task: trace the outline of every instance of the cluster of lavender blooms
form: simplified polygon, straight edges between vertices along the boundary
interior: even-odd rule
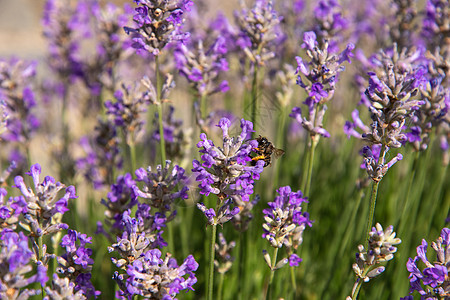
[[[231,255],[231,251],[235,248],[236,244],[234,241],[228,243],[220,231],[218,238],[219,243],[215,243],[215,248],[216,254],[214,262],[214,266],[219,274],[224,274],[231,269],[233,263],[235,258]]]
[[[143,135],[143,128],[144,124],[143,117],[147,109],[147,107],[150,101],[148,93],[139,91],[140,86],[138,85],[132,87],[122,84],[121,89],[116,91],[114,94],[115,101],[105,101],[106,114],[112,118],[116,127],[121,129],[125,140],[128,145],[134,145],[137,140]]]
[[[89,9],[87,1],[79,1],[76,6],[71,3],[68,4],[63,1],[57,0],[47,0],[44,7],[42,22],[44,30],[44,35],[48,42],[49,48],[48,65],[56,75],[62,86],[59,87],[63,95],[67,93],[68,86],[76,79],[82,77],[83,73],[83,68],[79,51],[80,49],[80,41],[91,36],[90,30],[88,26],[89,22]]]
[[[426,255],[428,244],[425,240],[422,240],[422,244],[417,247],[417,256],[413,259],[409,258],[407,264],[407,269],[410,273],[410,293],[417,291],[420,295],[421,299],[445,299],[448,297],[450,290],[450,281],[449,276],[450,268],[449,264],[450,258],[450,228],[443,228],[440,237],[431,245],[436,253],[436,260],[432,262],[429,261]],[[419,257],[425,266],[422,270],[419,267]],[[408,300],[412,300],[414,296],[408,296],[402,299]]]
[[[144,201],[151,207],[157,209],[159,213],[166,217],[166,222],[170,221],[176,216],[175,203],[177,199],[188,199],[188,192],[187,179],[184,169],[176,165],[171,169],[171,161],[166,160],[166,164],[163,168],[161,165],[157,165],[156,172],[152,172],[151,166],[146,169],[142,168],[136,170],[135,174],[137,183],[141,182],[143,187],[139,188],[137,184],[132,187],[134,194],[138,197],[145,199]]]
[[[241,1],[241,10],[234,13],[236,23],[239,28],[236,44],[243,51],[253,64],[257,66],[264,65],[265,61],[272,59],[275,56],[274,49],[280,43],[284,37],[279,26],[281,19],[274,7],[272,1],[268,0],[256,0],[254,6],[250,9],[246,8],[243,1]]]
[[[165,141],[165,148],[167,157],[174,161],[180,162],[180,165],[185,166],[190,161],[189,156],[192,143],[192,128],[187,128],[181,119],[177,119],[174,117],[175,107],[170,104],[169,108],[163,116],[163,129]],[[156,112],[153,124],[155,129],[151,138],[158,143],[160,140],[158,121],[158,115]]]
[[[76,162],[77,169],[81,171],[87,181],[92,183],[95,189],[99,189],[107,185],[113,184],[113,178],[114,170],[120,170],[123,164],[123,160],[120,154],[120,141],[115,124],[109,119],[105,120],[99,119],[98,123],[95,128],[95,135],[92,137],[85,136],[80,139],[80,144],[87,156],[78,159]]]
[[[119,286],[120,290],[116,293],[116,297],[123,298],[138,295],[149,298],[162,299],[173,299],[181,290],[193,290],[192,286],[197,280],[193,271],[197,270],[198,264],[191,254],[187,257],[182,265],[178,266],[176,260],[170,257],[171,256],[168,252],[165,258],[161,260],[161,250],[153,248],[154,244],[146,235],[145,232],[141,232],[139,226],[140,221],[125,214],[123,220],[125,229],[123,233],[122,237],[118,237],[117,242],[107,249],[111,252],[116,252],[120,258],[112,258],[112,262],[122,271],[115,271],[113,278]]]
[[[319,48],[323,49],[323,44],[328,41],[328,47],[327,49],[329,53],[339,53],[339,44],[342,42],[343,36],[342,32],[346,30],[349,26],[349,21],[343,15],[342,6],[335,0],[322,0],[317,2],[317,6],[313,10],[315,24],[313,30],[317,36],[317,40],[319,44]]]
[[[441,147],[447,157],[446,160],[448,162],[448,142],[448,133],[450,130],[450,117],[449,113],[450,107],[450,80],[449,71],[450,48],[444,37],[449,30],[449,26],[446,20],[448,13],[444,12],[448,4],[443,1],[435,1],[431,0],[426,2],[425,13],[421,35],[428,50],[425,54],[427,61],[427,74],[425,74],[425,83],[420,88],[421,96],[425,102],[415,113],[410,127],[410,131],[407,134],[408,140],[413,146],[416,151],[421,151],[426,150],[430,142],[430,135],[433,130],[441,137]]]
[[[106,199],[102,199],[101,202],[106,208],[104,215],[106,228],[104,226],[100,221],[97,224],[97,233],[105,234],[111,242],[116,237],[122,234],[124,229],[122,221],[124,213],[136,206],[138,203],[137,197],[134,193],[133,187],[136,183],[129,172],[124,175],[119,175],[117,178],[115,183],[111,185],[110,190],[107,195]]]
[[[111,92],[115,90],[118,79],[118,75],[115,73],[119,60],[124,56],[125,50],[129,48],[129,40],[122,35],[124,26],[128,25],[132,9],[130,5],[125,4],[123,9],[114,5],[113,3],[108,3],[102,8],[98,2],[92,2],[91,7],[92,15],[96,24],[95,32],[98,38],[96,57],[85,65],[85,69],[83,81],[90,88],[92,95],[100,95],[102,88],[105,88]]]
[[[320,47],[315,33],[311,31],[305,33],[303,39],[304,43],[301,46],[306,49],[306,53],[310,60],[309,62],[304,61],[301,57],[297,56],[297,84],[307,91],[308,96],[303,103],[308,106],[309,113],[307,117],[302,116],[302,112],[300,107],[294,107],[291,114],[289,116],[293,118],[307,130],[313,139],[319,136],[328,137],[331,135],[323,127],[323,118],[327,108],[326,103],[331,100],[334,94],[339,73],[346,69],[341,65],[346,61],[351,62],[350,59],[353,55],[351,51],[354,49],[354,45],[350,43],[341,53],[337,54],[329,53],[327,40]],[[309,83],[305,83],[301,76],[303,76]]]
[[[225,92],[229,90],[228,82],[224,80],[218,83],[218,78],[221,73],[228,71],[229,67],[226,57],[227,51],[226,40],[223,36],[219,36],[206,50],[201,39],[196,40],[190,39],[191,44],[198,43],[195,45],[189,45],[186,43],[177,44],[177,47],[174,53],[174,56],[176,67],[182,75],[186,78],[194,89],[197,95],[200,99],[218,92]]]
[[[33,88],[32,83],[36,74],[36,63],[32,62],[28,63],[18,59],[11,59],[8,61],[4,60],[0,60],[0,95],[2,120],[1,140],[7,141],[8,143],[15,142],[16,146],[25,145],[25,149],[13,151],[10,158],[18,163],[25,160],[24,155],[27,149],[32,136],[36,132],[40,125],[40,123],[33,111],[37,104]]]
[[[61,274],[64,278],[68,278],[70,282],[75,284],[74,291],[76,293],[82,290],[82,294],[87,298],[96,297],[100,295],[100,291],[96,291],[91,282],[91,277],[92,265],[95,261],[90,257],[93,252],[91,248],[86,248],[87,244],[92,244],[92,238],[73,230],[68,230],[68,234],[64,236],[60,245],[65,248],[65,252],[62,255],[57,257],[57,261],[59,266],[56,271]]]
[[[202,156],[203,164],[197,160],[193,160],[193,167],[192,171],[197,174],[196,181],[199,181],[200,194],[207,196],[211,193],[217,195],[218,199],[217,206],[218,210],[216,211],[212,208],[208,209],[203,203],[198,203],[197,206],[205,215],[210,225],[222,224],[228,221],[241,211],[238,207],[231,208],[235,198],[240,198],[244,201],[249,201],[249,197],[253,192],[253,186],[254,180],[258,180],[261,172],[263,171],[264,161],[257,161],[256,166],[248,166],[247,163],[251,160],[250,153],[258,144],[256,140],[248,140],[248,136],[253,132],[253,124],[249,121],[241,119],[241,135],[234,137],[230,137],[228,131],[231,125],[231,121],[226,118],[222,118],[217,126],[220,127],[223,133],[223,147],[216,147],[212,141],[208,139],[205,133],[200,134],[201,141],[197,145]]]
[[[20,221],[21,227],[28,231],[33,240],[33,247],[37,260],[43,259],[44,265],[48,261],[48,257],[43,257],[38,254],[40,253],[37,243],[37,239],[47,235],[52,235],[64,229],[68,229],[68,225],[60,222],[63,214],[68,211],[68,200],[77,198],[74,185],[67,187],[50,176],[46,176],[42,182],[40,182],[41,166],[35,163],[26,174],[30,176],[33,180],[34,190],[26,185],[22,176],[16,176],[14,180],[15,186],[23,194],[14,198],[14,202],[16,213],[19,209],[24,219]],[[64,191],[64,195],[60,198],[58,195],[60,191]]]
[[[8,293],[8,299],[25,299],[29,296],[36,294],[36,290],[22,289],[31,283],[40,282],[43,288],[48,280],[47,273],[47,267],[50,261],[56,258],[59,264],[57,272],[67,279],[72,289],[71,295],[78,294],[81,299],[99,295],[90,281],[93,259],[91,258],[92,250],[85,247],[87,243],[91,243],[91,238],[72,230],[62,238],[61,246],[65,247],[65,253],[58,257],[47,252],[47,245],[42,243],[42,238],[49,235],[57,243],[58,235],[63,229],[68,229],[68,224],[61,223],[62,215],[68,211],[68,200],[77,198],[74,186],[67,187],[50,176],[46,176],[40,183],[41,168],[39,164],[34,164],[26,174],[32,178],[33,188],[27,187],[22,176],[16,176],[14,180],[15,186],[22,194],[16,197],[11,197],[4,203],[7,193],[5,189],[0,189],[0,200],[2,204],[0,217],[2,230],[1,235],[2,247],[5,251],[0,259],[5,272],[2,276],[1,293]],[[55,274],[53,287],[46,287],[47,299],[54,299],[52,295],[67,293],[58,288],[59,277]],[[32,270],[31,259],[37,267],[36,272],[27,279],[24,275]],[[18,234],[12,230],[18,229],[17,224],[28,233],[29,239],[22,232]],[[75,244],[78,238],[80,242],[79,247]],[[31,250],[27,247],[31,240]]]
[[[263,225],[264,234],[261,236],[269,242],[271,246],[278,249],[285,246],[289,257],[272,263],[270,256],[264,249],[264,258],[269,267],[273,270],[279,269],[288,263],[291,267],[298,266],[302,259],[294,253],[303,242],[303,235],[306,225],[312,227],[312,222],[309,218],[309,213],[302,211],[302,203],[307,201],[303,196],[302,191],[293,192],[289,186],[281,187],[277,190],[278,196],[275,197],[274,202],[269,202],[268,205],[271,208],[263,210],[265,223]]]
[[[27,299],[32,296],[40,294],[40,290],[33,289],[31,285],[38,282],[43,288],[48,280],[47,273],[47,268],[40,263],[37,267],[37,271],[30,276],[26,275],[33,270],[33,251],[28,246],[29,240],[22,232],[17,233],[5,227],[0,233],[0,298],[5,299]]]
[[[418,64],[421,57],[421,51],[414,48],[409,49],[404,48],[399,52],[395,43],[394,46],[385,50],[381,50],[364,63],[374,71],[369,72],[369,86],[365,92],[365,97],[362,101],[368,106],[372,121],[370,127],[366,126],[361,120],[357,111],[352,112],[353,122],[346,122],[344,129],[346,135],[364,139],[370,146],[382,145],[378,159],[374,156],[373,149],[366,147],[363,151],[367,169],[370,177],[377,182],[381,180],[389,168],[397,161],[402,159],[402,155],[397,155],[389,162],[385,164],[385,157],[390,148],[399,148],[408,139],[405,133],[406,127],[406,121],[426,101],[414,99],[418,94],[420,86],[423,82],[424,68]],[[362,130],[363,134],[359,133],[356,128]]]
[[[137,54],[144,54],[149,53],[158,56],[163,48],[168,44],[185,40],[190,35],[181,31],[183,21],[183,13],[190,10],[190,6],[194,3],[189,0],[176,1],[144,0],[136,0],[137,8],[135,8],[135,14],[133,17],[135,24],[135,28],[126,27],[124,28],[127,34],[131,35],[132,42],[131,46],[136,49]]]
[[[348,296],[347,300],[354,299],[355,293],[362,283],[363,282],[367,282],[384,272],[385,268],[381,264],[394,258],[394,253],[398,250],[394,245],[401,244],[401,239],[394,237],[397,235],[393,230],[393,226],[389,226],[385,231],[378,222],[369,234],[368,246],[366,250],[363,245],[358,245],[358,253],[356,253],[356,263],[353,264],[353,269],[357,277],[355,284],[352,291],[352,297]]]
[[[56,273],[53,276],[52,282],[50,287],[46,287],[45,290],[47,296],[43,298],[45,300],[62,299],[83,300],[87,299],[82,290],[75,291],[75,283],[71,282],[67,277],[60,278]]]
[[[2,100],[0,100],[0,136],[4,134],[6,132],[7,128],[7,119],[9,118],[8,113],[6,109],[6,103]]]

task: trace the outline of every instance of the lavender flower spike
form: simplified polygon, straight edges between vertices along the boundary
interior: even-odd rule
[[[135,9],[136,13],[133,17],[135,24],[135,28],[124,27],[125,32],[131,36],[133,42],[132,46],[138,54],[150,53],[156,56],[160,54],[161,50],[168,44],[172,42],[185,40],[190,34],[181,32],[181,28],[184,21],[183,16],[185,12],[190,11],[190,7],[194,3],[189,0],[182,0],[178,1],[172,0],[165,1],[151,0],[135,0],[134,2],[139,6]]]
[[[396,238],[396,234],[393,230],[393,226],[389,226],[385,231],[378,222],[375,227],[372,227],[372,230],[369,234],[368,249],[365,249],[363,245],[358,245],[358,253],[356,253],[356,263],[353,264],[353,269],[357,277],[352,293],[351,298],[347,297],[347,299],[354,299],[355,295],[359,292],[359,288],[363,282],[367,282],[371,279],[381,274],[385,269],[385,267],[380,265],[380,263],[388,261],[394,258],[394,253],[398,250],[394,245],[400,244],[402,240]]]
[[[450,228],[443,228],[440,236],[431,246],[436,253],[433,257],[437,258],[432,262],[429,261],[426,255],[428,245],[426,241],[422,239],[422,244],[417,247],[417,256],[413,259],[409,258],[407,265],[407,269],[410,273],[409,277],[411,286],[410,293],[417,291],[421,295],[421,299],[445,299],[448,294],[448,288],[450,285],[450,281],[449,277],[450,269],[449,263],[450,259]],[[420,266],[425,264],[425,269]]]
[[[170,169],[171,161],[167,160],[164,169],[161,165],[157,165],[156,172],[152,172],[151,166],[146,169],[141,168],[135,171],[136,181],[144,183],[141,189],[136,185],[133,186],[133,190],[136,195],[147,200],[149,206],[153,207],[163,214],[170,213],[172,214],[167,221],[172,220],[176,212],[174,209],[176,199],[187,199],[188,197],[187,177],[185,175],[185,170],[177,165]]]
[[[0,234],[0,265],[2,266],[0,269],[0,299],[27,299],[32,296],[39,294],[40,290],[31,289],[26,287],[34,283],[40,283],[41,286],[44,286],[48,279],[46,274],[47,270],[46,267],[41,264],[38,265],[36,274],[26,278],[25,275],[33,270],[33,266],[32,261],[33,253],[28,246],[28,238],[21,232],[18,234],[8,229],[4,229]]]
[[[90,280],[91,278],[92,265],[95,261],[90,257],[93,252],[91,248],[86,248],[87,244],[92,244],[92,238],[87,236],[86,234],[82,234],[74,230],[69,230],[67,235],[62,238],[61,246],[65,248],[65,253],[59,257],[57,259],[59,266],[57,269],[58,273],[62,274],[66,277],[73,283],[75,283],[75,292],[82,291],[87,298],[100,296],[100,291],[96,291]]]
[[[202,133],[200,136],[201,140],[197,145],[202,156],[203,164],[196,160],[193,161],[193,170],[197,175],[196,179],[199,183],[200,193],[207,196],[212,193],[218,196],[219,204],[224,206],[215,213],[216,217],[212,218],[212,213],[208,210],[200,207],[210,221],[216,220],[209,224],[215,224],[218,220],[227,221],[239,211],[230,208],[231,202],[224,200],[238,197],[245,201],[249,201],[249,197],[253,192],[253,188],[254,180],[259,180],[259,174],[263,171],[264,162],[259,160],[255,166],[250,166],[246,164],[251,161],[250,154],[253,148],[257,148],[257,142],[254,140],[246,140],[248,135],[253,131],[253,124],[243,119],[241,121],[241,127],[242,131],[240,136],[230,137],[228,133],[231,124],[230,120],[226,118],[222,118],[217,126],[221,128],[223,133],[223,147],[216,147],[212,141],[207,139],[206,134]]]
[[[67,228],[66,224],[58,222],[55,225],[53,221],[56,214],[64,214],[68,209],[68,200],[77,198],[74,185],[67,187],[63,184],[59,182],[55,182],[54,178],[47,175],[41,184],[39,177],[41,172],[41,168],[39,164],[34,164],[26,174],[33,178],[34,190],[26,186],[22,176],[16,176],[14,180],[15,186],[23,194],[15,199],[14,204],[16,206],[27,207],[23,211],[25,222],[21,225],[33,234],[34,237],[39,237],[45,235],[54,233]],[[61,198],[57,197],[59,191],[65,190],[65,194]]]

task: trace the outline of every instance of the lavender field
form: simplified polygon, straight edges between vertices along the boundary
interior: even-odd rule
[[[450,299],[450,180],[447,168],[450,161],[450,9],[449,0],[300,0],[284,1],[254,0],[222,2],[211,0],[58,0],[30,1],[26,11],[40,19],[36,26],[30,17],[22,19],[5,8],[13,7],[1,2],[0,57],[0,299],[244,299]],[[21,0],[14,7],[28,4]]]

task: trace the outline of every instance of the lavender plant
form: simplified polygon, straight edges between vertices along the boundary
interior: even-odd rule
[[[448,296],[449,290],[448,265],[450,249],[450,228],[443,228],[439,237],[431,246],[436,253],[436,260],[432,262],[429,261],[426,254],[428,245],[425,239],[423,239],[421,245],[417,247],[417,256],[413,258],[415,259],[409,258],[407,264],[407,269],[410,274],[410,294],[417,292],[419,293],[421,299],[444,299]],[[425,269],[420,266],[425,264]],[[423,264],[420,263],[419,258],[420,258]],[[412,299],[412,295],[408,297]]]
[[[312,227],[312,222],[309,218],[309,214],[303,210],[302,203],[307,201],[303,196],[302,191],[293,192],[289,186],[281,187],[276,191],[279,195],[275,197],[274,202],[268,202],[270,209],[263,209],[265,223],[263,225],[264,232],[262,237],[266,239],[274,249],[273,257],[268,254],[266,250],[263,250],[264,258],[271,271],[269,282],[269,288],[272,283],[275,271],[283,267],[288,263],[292,267],[298,266],[302,259],[298,255],[294,253],[303,242],[303,235],[306,225]],[[278,252],[284,245],[289,258],[284,258],[277,261]],[[296,282],[293,273],[291,273],[291,280],[292,288],[296,291]],[[270,298],[273,296],[269,293],[265,295]]]
[[[124,27],[126,33],[130,35],[133,42],[132,47],[136,49],[136,52],[142,54],[149,53],[155,56],[156,97],[155,101],[158,106],[159,126],[160,132],[163,132],[163,112],[161,99],[164,99],[161,94],[159,63],[159,58],[162,49],[171,43],[181,42],[190,35],[181,31],[183,20],[182,16],[186,11],[190,11],[190,7],[194,4],[191,0],[173,1],[145,0],[139,0],[135,2],[139,5],[135,10],[136,12],[132,19],[135,23],[135,28]],[[164,135],[161,135],[160,147],[161,153],[161,164],[164,164],[166,159]]]
[[[45,252],[47,247],[43,242],[43,237],[47,235],[55,235],[55,233],[68,228],[67,224],[61,222],[62,215],[68,211],[68,200],[77,198],[74,185],[67,187],[50,176],[46,176],[42,182],[40,182],[41,166],[35,163],[26,174],[32,177],[34,189],[31,188],[26,185],[22,176],[16,176],[14,180],[15,186],[23,194],[15,198],[13,202],[16,212],[20,211],[22,218],[19,223],[29,234],[33,243],[32,249],[35,256],[36,261],[40,261],[46,266],[51,256]],[[64,191],[64,195],[60,198],[59,191]]]
[[[303,37],[304,43],[300,46],[306,49],[306,53],[311,61],[305,62],[301,57],[297,56],[297,84],[301,86],[307,92],[308,96],[304,102],[307,106],[309,112],[307,117],[302,116],[302,111],[300,107],[294,107],[291,114],[289,116],[293,118],[306,129],[310,137],[310,147],[305,176],[303,176],[303,187],[306,197],[309,196],[315,149],[321,136],[326,137],[330,136],[329,132],[323,128],[323,119],[327,107],[326,103],[332,99],[336,88],[336,83],[338,80],[338,74],[346,69],[341,65],[346,61],[351,62],[350,60],[353,55],[351,51],[354,49],[354,45],[349,43],[346,49],[338,54],[328,53],[328,41],[325,40],[322,46],[319,45],[315,32],[306,32]],[[308,82],[309,83],[305,83],[302,78],[302,73]]]
[[[92,244],[92,238],[73,230],[68,230],[68,233],[62,239],[61,246],[65,248],[64,253],[56,258],[59,266],[56,271],[64,277],[69,279],[70,282],[75,284],[74,293],[81,291],[86,298],[96,297],[100,295],[100,291],[96,291],[91,281],[92,265],[95,261],[90,257],[93,253],[92,248],[87,248],[87,244]]]
[[[234,16],[239,29],[236,43],[250,61],[251,63],[253,76],[251,88],[251,110],[250,119],[254,126],[260,122],[257,120],[259,103],[258,101],[259,85],[259,68],[265,65],[265,62],[275,57],[274,49],[277,43],[283,37],[279,25],[281,19],[274,7],[272,1],[268,0],[256,0],[254,6],[250,10],[246,8],[243,1],[240,1],[241,5],[241,11],[236,11]]]
[[[375,227],[373,227],[369,234],[367,250],[362,244],[358,246],[358,252],[356,255],[356,263],[352,266],[357,278],[351,294],[352,295],[347,297],[347,300],[356,300],[363,282],[367,282],[384,272],[385,267],[381,264],[394,258],[394,253],[397,252],[397,248],[393,245],[401,244],[401,239],[394,237],[397,235],[393,230],[393,226],[389,226],[385,231],[378,222]]]
[[[247,140],[248,136],[253,130],[253,126],[252,122],[241,119],[241,134],[236,137],[230,137],[228,133],[231,124],[230,120],[226,118],[222,118],[217,126],[220,127],[223,133],[223,147],[216,147],[212,141],[208,139],[205,133],[200,134],[201,141],[196,145],[201,150],[203,163],[201,163],[197,160],[193,160],[193,167],[192,171],[197,174],[196,181],[199,181],[200,194],[207,196],[211,193],[217,195],[217,200],[215,208],[207,208],[205,204],[201,203],[197,203],[197,207],[201,210],[207,219],[207,224],[212,225],[211,236],[210,260],[208,298],[212,299],[213,295],[214,257],[214,248],[216,236],[216,225],[223,224],[231,219],[240,212],[239,207],[231,208],[235,198],[240,198],[245,201],[249,201],[249,197],[253,192],[253,186],[254,180],[259,180],[259,174],[263,171],[264,161],[258,161],[255,166],[248,166],[247,164],[251,159],[250,154],[253,148],[256,148],[258,143],[254,140]]]
[[[151,242],[144,232],[140,232],[138,226],[139,221],[124,215],[124,222],[125,230],[121,238],[118,238],[118,242],[108,249],[111,252],[116,251],[119,255],[119,259],[113,258],[113,263],[125,273],[115,271],[113,279],[118,283],[120,290],[115,296],[124,297],[130,297],[134,295],[139,295],[147,298],[168,299],[173,299],[181,290],[193,290],[192,286],[197,281],[193,271],[197,270],[198,266],[192,255],[188,256],[182,265],[178,266],[175,259],[171,258],[169,253],[167,253],[165,259],[161,259],[161,250],[153,248]]]
[[[18,165],[30,160],[30,144],[32,136],[35,134],[40,125],[39,119],[36,116],[34,111],[37,103],[32,84],[36,75],[36,62],[27,62],[17,59],[12,59],[8,61],[4,60],[0,60],[0,97],[2,104],[2,117],[3,131],[0,139],[12,144],[17,148],[15,161]]]
[[[0,297],[3,299],[27,299],[35,295],[39,295],[41,291],[33,288],[33,283],[39,283],[43,288],[48,280],[47,274],[47,268],[40,263],[37,267],[37,271],[32,275],[28,274],[33,270],[33,251],[28,247],[29,239],[22,233],[16,233],[9,229],[3,229],[0,233],[0,283]]]

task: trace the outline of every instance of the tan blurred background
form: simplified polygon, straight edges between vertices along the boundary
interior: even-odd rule
[[[0,0],[0,57],[7,58],[11,56],[15,56],[28,59],[42,59],[45,55],[46,45],[42,35],[41,19],[43,7],[46,1],[44,0]],[[194,0],[194,3],[202,2],[206,4],[210,10],[225,10],[227,16],[234,9],[238,8],[236,0],[227,1],[207,0],[198,1]],[[133,6],[134,4],[132,0],[111,0],[109,1],[119,5],[127,2]],[[100,1],[102,4],[108,1]],[[72,0],[62,0],[69,2]]]

